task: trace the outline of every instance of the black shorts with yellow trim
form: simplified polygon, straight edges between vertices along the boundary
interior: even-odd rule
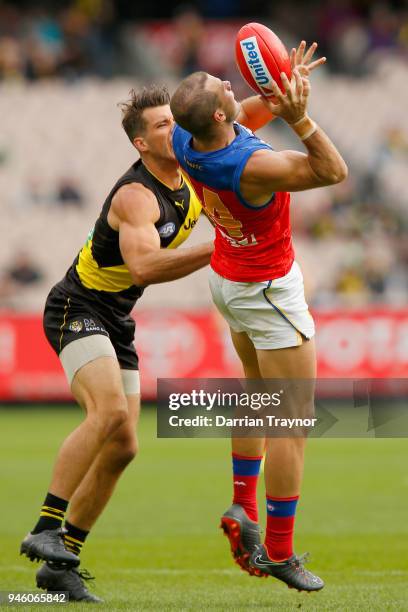
[[[60,288],[58,284],[51,289],[46,301],[43,320],[45,334],[51,346],[58,355],[70,342],[93,335],[102,335],[109,338],[114,348],[121,369],[130,370],[138,370],[138,356],[134,346],[135,322],[130,315],[117,314],[110,308],[103,308],[97,303],[87,299],[83,296],[74,292],[68,293]]]

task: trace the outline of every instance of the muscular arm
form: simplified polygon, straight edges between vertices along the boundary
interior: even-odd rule
[[[341,155],[324,131],[311,120],[307,114],[307,103],[310,92],[310,83],[308,79],[301,77],[299,71],[295,69],[290,83],[284,73],[280,74],[285,90],[284,95],[275,82],[271,86],[277,104],[270,104],[275,115],[282,117],[295,132],[303,142],[307,150],[307,154],[293,151],[274,152],[265,150],[257,151],[250,157],[241,177],[241,191],[245,199],[256,206],[262,204],[270,198],[272,193],[276,191],[299,191],[337,183],[345,179],[347,175],[347,167]]]
[[[307,149],[307,154],[295,151],[284,151],[278,152],[261,150],[252,155],[247,164],[241,178],[241,190],[245,198],[256,205],[264,203],[273,191],[300,191],[334,184],[343,180],[347,175],[347,167],[339,152],[329,138],[318,125],[316,131],[303,142]],[[307,124],[305,120],[305,126],[307,130]]]
[[[212,242],[188,248],[176,249],[160,249],[160,237],[154,224],[158,221],[160,213],[156,199],[150,191],[138,183],[122,187],[116,194],[112,202],[110,223],[119,230],[119,243],[122,256],[136,285],[141,286],[174,280],[185,276],[205,266],[209,263],[213,247]]]

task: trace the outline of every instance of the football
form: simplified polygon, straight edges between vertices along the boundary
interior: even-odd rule
[[[281,90],[285,91],[280,78],[281,72],[285,72],[289,79],[291,78],[291,67],[289,55],[284,45],[275,33],[264,25],[256,23],[250,23],[243,26],[239,31],[236,37],[235,50],[236,60],[239,71],[246,82],[255,92],[267,97],[272,95],[271,83],[274,79]]]

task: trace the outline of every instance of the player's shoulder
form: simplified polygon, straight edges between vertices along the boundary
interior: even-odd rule
[[[138,202],[151,201],[155,201],[156,197],[150,188],[141,183],[135,182],[131,182],[123,185],[118,189],[113,198],[112,203],[114,203],[118,206],[123,206],[130,202],[133,203],[136,199]]]
[[[112,200],[111,211],[118,219],[124,221],[144,217],[156,217],[159,209],[156,197],[152,190],[141,183],[134,182],[123,185],[116,192]]]

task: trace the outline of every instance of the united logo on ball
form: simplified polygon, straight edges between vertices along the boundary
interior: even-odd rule
[[[235,47],[236,61],[242,76],[249,86],[258,93],[266,97],[272,95],[272,81],[276,82],[284,93],[280,75],[284,71],[290,80],[291,76],[291,67],[289,55],[281,40],[266,26],[256,23],[249,23],[241,28],[237,34]]]

